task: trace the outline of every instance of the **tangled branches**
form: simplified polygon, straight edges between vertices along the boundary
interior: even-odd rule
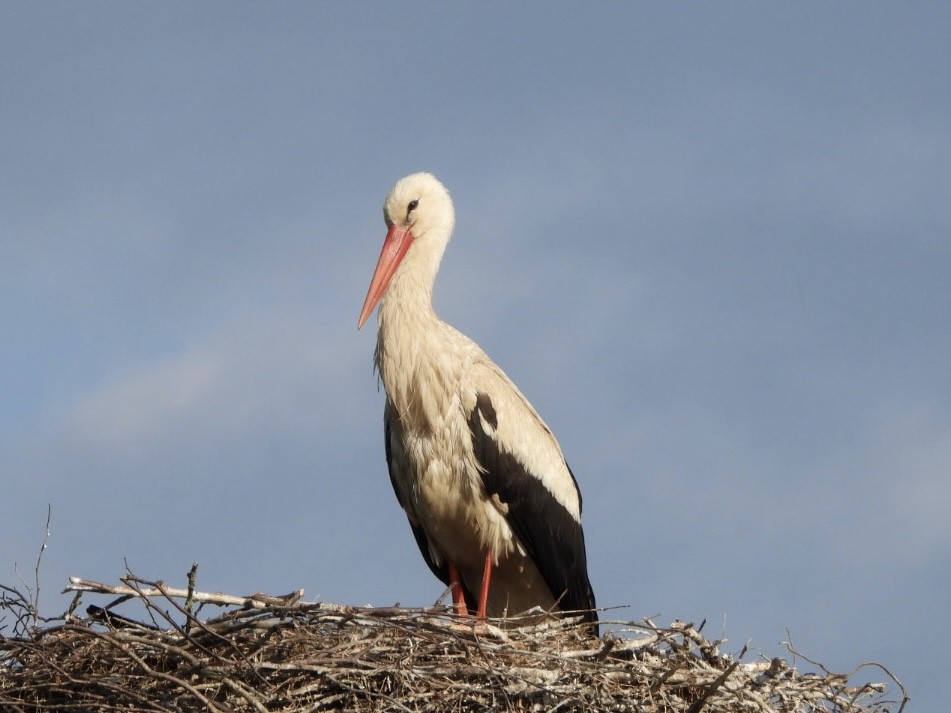
[[[14,636],[0,638],[0,710],[41,712],[73,710],[127,711],[290,712],[333,710],[362,711],[625,711],[710,713],[745,711],[796,713],[901,713],[905,704],[886,700],[884,684],[851,684],[848,676],[825,671],[801,673],[782,658],[741,663],[740,658],[725,654],[696,627],[681,623],[661,628],[648,621],[637,623],[606,622],[613,631],[598,639],[577,621],[560,619],[518,628],[500,628],[439,609],[365,608],[299,601],[301,595],[236,597],[195,591],[193,567],[187,589],[177,590],[130,575],[114,586],[72,578],[73,604],[60,619],[26,627],[25,600],[6,587],[0,603],[0,615],[12,614]],[[119,597],[104,607],[88,606],[83,617],[75,613],[89,591]],[[226,606],[224,613],[202,619],[202,607]],[[119,603],[142,611],[137,617],[116,612]]]

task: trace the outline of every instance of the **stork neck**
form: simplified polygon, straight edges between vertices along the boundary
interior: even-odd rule
[[[404,427],[419,432],[430,431],[444,416],[443,411],[451,401],[451,393],[456,376],[447,354],[459,346],[449,337],[453,332],[436,314],[432,305],[432,280],[420,282],[413,279],[414,271],[407,271],[394,277],[380,305],[377,342],[375,358],[377,369],[389,400],[399,414]]]
[[[379,331],[382,339],[385,335],[400,335],[415,336],[419,330],[426,330],[427,324],[438,320],[432,305],[432,295],[433,287],[432,280],[424,280],[414,279],[414,274],[398,274],[393,279],[380,304],[379,315]]]

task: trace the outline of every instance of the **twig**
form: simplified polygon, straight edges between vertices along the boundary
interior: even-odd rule
[[[186,630],[190,629],[196,583],[198,562],[196,560],[192,565],[187,575],[187,592],[184,605],[184,609],[188,615],[188,620],[186,623]]]
[[[811,659],[796,649],[791,642],[791,637],[787,630],[787,636],[789,640],[781,642],[791,654],[802,659],[819,668],[825,673],[832,676],[837,676],[847,680],[864,668],[877,668],[881,670],[893,681],[897,684],[902,693],[902,698],[899,709],[896,713],[903,713],[904,709],[910,698],[909,694],[907,689],[900,679],[895,675],[884,665],[876,662],[864,662],[858,665],[846,674],[840,674],[831,671],[820,662]]]
[[[705,687],[704,691],[699,699],[688,708],[688,713],[699,713],[710,698],[722,685],[726,680],[741,663],[737,660],[731,665],[712,683]]]
[[[34,569],[35,593],[33,605],[36,612],[39,612],[40,582],[40,576],[39,572],[43,555],[48,546],[50,535],[51,509],[51,504],[48,503],[48,507],[44,538],[39,552],[36,561]]]
[[[274,604],[285,606],[295,603],[303,596],[304,589],[278,596],[271,596],[258,593],[244,596],[231,595],[218,592],[210,593],[171,587],[136,589],[127,585],[111,585],[79,577],[69,577],[69,583],[62,592],[92,592],[104,594],[125,595],[144,597],[165,596],[195,601],[224,606],[236,606],[263,609]]]

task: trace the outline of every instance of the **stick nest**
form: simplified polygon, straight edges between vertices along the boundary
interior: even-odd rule
[[[662,628],[650,622],[604,622],[611,631],[600,638],[575,619],[558,619],[512,629],[512,620],[504,627],[454,615],[445,609],[372,608],[300,602],[300,591],[283,597],[241,597],[194,591],[194,567],[186,590],[127,576],[116,586],[72,578],[67,591],[75,592],[69,611],[55,619],[39,619],[34,603],[14,589],[0,585],[0,711],[637,711],[646,712],[901,713],[906,700],[886,700],[885,685],[849,681],[865,664],[850,674],[836,674],[812,662],[813,672],[801,672],[783,658],[741,662],[745,649],[735,656],[719,651],[723,641],[710,641],[701,633],[703,627],[677,622]],[[105,606],[87,606],[84,615],[77,614],[83,596],[107,594],[113,597]],[[215,617],[202,617],[202,610],[213,605]]]

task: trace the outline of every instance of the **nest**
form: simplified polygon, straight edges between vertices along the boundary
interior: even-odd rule
[[[375,608],[301,602],[301,591],[280,597],[257,595],[239,597],[195,591],[193,567],[187,589],[177,589],[129,575],[113,586],[72,577],[67,591],[75,592],[70,609],[57,619],[41,620],[32,601],[13,588],[0,586],[0,711],[127,711],[294,712],[330,710],[365,711],[616,711],[714,713],[727,711],[901,713],[907,699],[899,681],[902,700],[887,700],[885,684],[850,682],[859,671],[839,675],[809,661],[818,670],[803,672],[781,657],[744,662],[745,650],[734,656],[720,651],[723,641],[707,640],[700,625],[676,622],[665,628],[650,622],[603,622],[610,632],[597,639],[579,619],[560,618],[518,627],[518,620],[480,622],[440,609]],[[89,605],[80,616],[81,599],[92,594],[112,596],[105,606]]]

